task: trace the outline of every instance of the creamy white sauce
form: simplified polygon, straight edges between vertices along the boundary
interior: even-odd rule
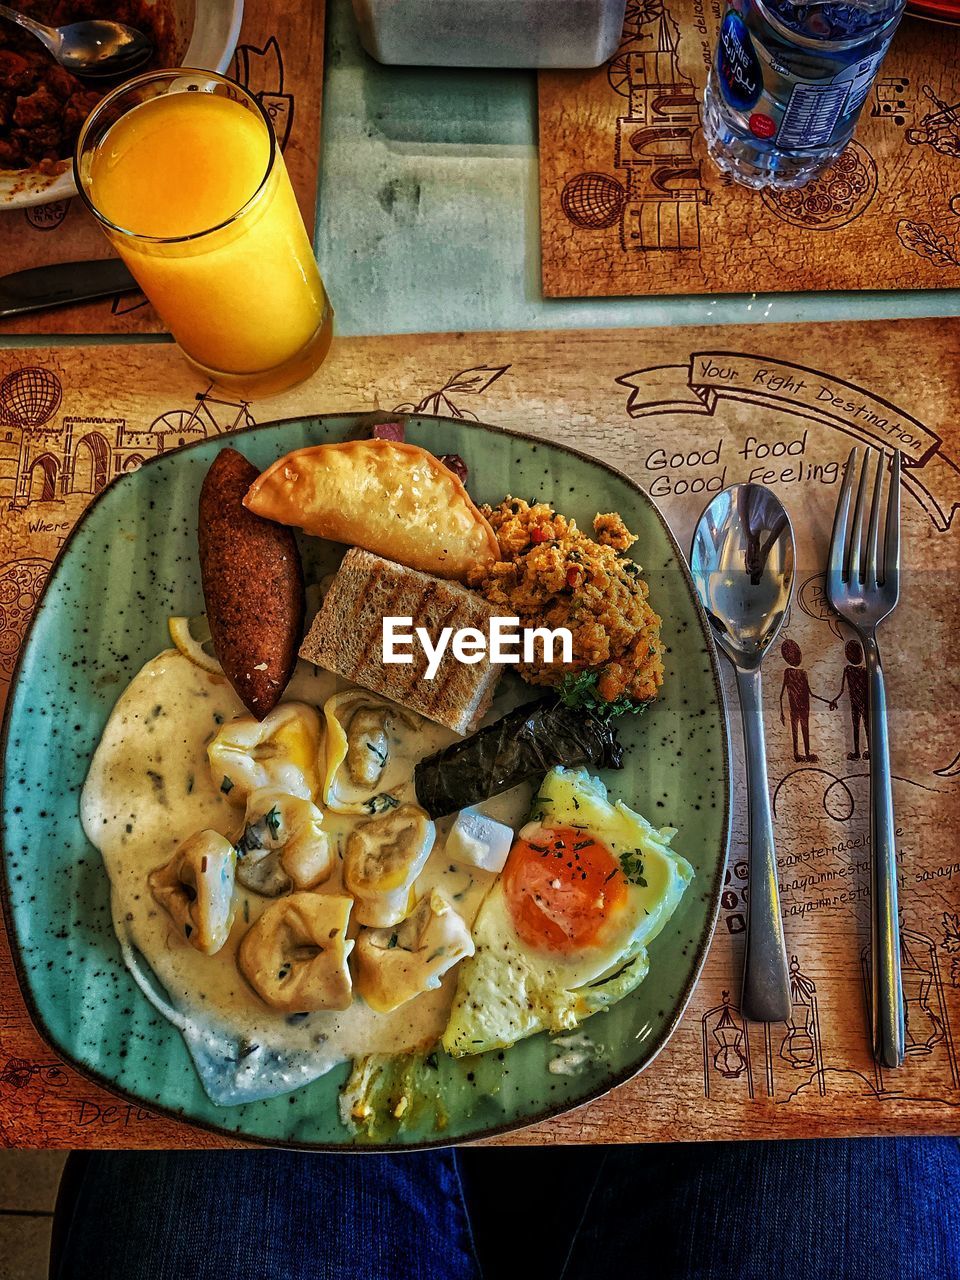
[[[439,990],[424,993],[389,1014],[374,1013],[358,996],[347,1011],[321,1011],[290,1018],[267,1007],[247,985],[236,964],[237,947],[245,932],[271,901],[236,885],[237,916],[227,945],[214,956],[203,955],[188,944],[149,892],[148,874],[169,859],[180,843],[199,829],[213,828],[234,841],[242,830],[243,812],[228,803],[211,776],[205,748],[222,724],[245,711],[225,678],[206,674],[173,649],[148,662],[116,703],[93,759],[80,801],[84,832],[101,853],[111,882],[113,920],[127,963],[147,997],[182,1031],[210,1097],[224,1106],[297,1089],[347,1059],[363,1055],[411,1052],[433,1045],[445,1026],[456,983],[456,969],[446,975]],[[470,925],[494,877],[478,869],[451,865],[442,854],[450,818],[439,824],[437,843],[416,885],[417,896],[440,885]],[[414,730],[397,717],[391,734],[390,753],[405,762],[407,782],[390,790],[399,800],[414,799],[412,772],[416,761],[452,741],[456,735],[425,720]],[[284,697],[318,706],[346,684],[333,676],[301,662]],[[484,812],[516,826],[528,810],[529,788],[519,788],[481,807]],[[361,819],[325,812],[324,823],[334,847],[342,848],[349,830]],[[339,857],[332,875],[317,892],[342,893]],[[158,992],[150,970],[164,989]]]
[[[580,1032],[570,1035],[555,1037],[552,1041],[552,1045],[565,1050],[549,1061],[547,1067],[549,1072],[556,1075],[577,1075],[598,1057],[597,1047],[585,1033]]]

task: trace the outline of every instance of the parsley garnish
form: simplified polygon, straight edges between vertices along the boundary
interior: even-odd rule
[[[226,795],[230,793],[234,787],[234,783],[228,776],[224,776],[223,780],[220,787],[221,792]]]
[[[621,869],[628,882],[639,887],[647,887],[647,882],[644,876],[644,865],[642,852],[639,848],[620,854]]]
[[[371,814],[378,814],[399,806],[399,801],[391,795],[387,793],[380,793],[365,802],[363,807]]]
[[[277,840],[281,824],[281,816],[278,809],[274,806],[258,820],[246,826],[236,846],[239,858],[255,850],[266,850],[268,839]]]
[[[396,947],[398,943],[398,935],[395,931],[390,937],[387,945],[388,949],[392,949]]]
[[[637,702],[625,694],[613,701],[609,701],[599,696],[596,691],[598,672],[591,670],[585,670],[578,673],[567,673],[559,687],[558,694],[561,701],[568,708],[590,712],[603,721],[607,721],[627,713],[639,715],[645,708],[647,703]]]
[[[260,841],[256,828],[257,823],[246,826],[235,847],[236,847],[238,858],[242,859],[246,854],[261,847]]]

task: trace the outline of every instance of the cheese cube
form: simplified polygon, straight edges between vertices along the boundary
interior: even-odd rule
[[[445,854],[452,862],[474,866],[489,872],[498,873],[503,869],[514,840],[513,832],[510,827],[484,815],[471,808],[465,808],[459,814],[448,835],[445,847]]]

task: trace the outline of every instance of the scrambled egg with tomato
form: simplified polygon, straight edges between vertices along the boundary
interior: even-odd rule
[[[640,576],[640,566],[625,554],[636,540],[617,513],[598,514],[593,521],[597,541],[584,534],[573,520],[557,514],[547,503],[529,504],[521,499],[507,498],[494,509],[483,508],[498,538],[500,560],[475,572],[468,584],[481,592],[490,603],[519,618],[523,627],[569,628],[573,642],[573,664],[535,662],[517,668],[526,681],[535,684],[557,686],[571,673],[595,670],[597,694],[606,703],[625,697],[642,704],[655,698],[663,680],[663,645],[660,638],[661,621],[648,602],[648,586]]]

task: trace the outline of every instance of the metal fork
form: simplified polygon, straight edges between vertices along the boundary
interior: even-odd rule
[[[827,598],[837,614],[856,630],[863,648],[868,684],[867,733],[870,757],[871,823],[871,965],[872,981],[871,1026],[875,1058],[888,1068],[902,1065],[904,1057],[905,1027],[901,975],[896,855],[885,687],[876,634],[878,625],[894,610],[899,598],[901,452],[893,452],[886,506],[882,548],[878,548],[885,454],[878,452],[865,536],[871,449],[867,449],[857,488],[852,523],[850,516],[859,453],[855,446],[848,460],[834,522],[826,580]]]

